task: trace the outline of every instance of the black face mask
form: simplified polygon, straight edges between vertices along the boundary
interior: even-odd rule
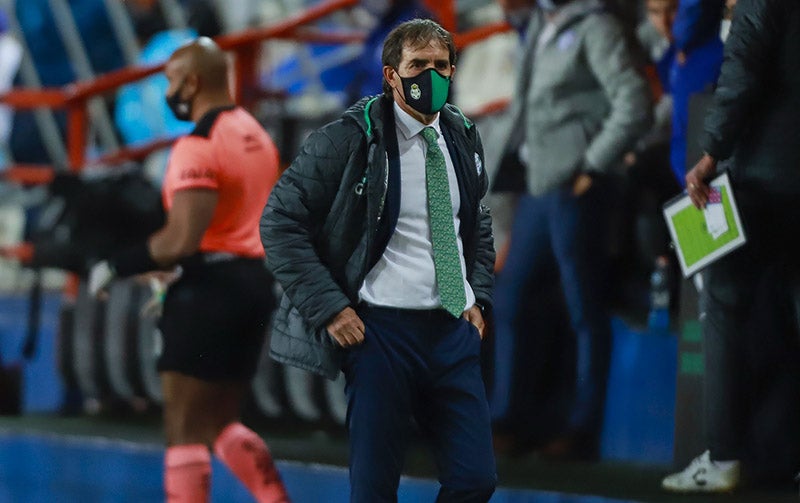
[[[447,100],[449,93],[450,77],[444,76],[432,68],[430,68],[413,77],[400,77],[402,83],[405,101],[408,105],[417,111],[425,115],[430,115],[435,113],[442,109]]]
[[[166,96],[166,103],[176,118],[182,121],[191,121],[191,114],[192,104],[191,100],[182,100],[180,97],[181,91],[185,82],[185,79],[176,91],[171,95]]]

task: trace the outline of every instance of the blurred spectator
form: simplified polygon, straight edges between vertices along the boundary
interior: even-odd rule
[[[798,375],[797,321],[800,239],[795,231],[800,214],[800,91],[800,68],[796,65],[800,36],[800,4],[795,0],[743,0],[737,4],[725,48],[725,58],[716,90],[706,116],[700,145],[705,153],[685,177],[689,196],[697,208],[705,208],[709,195],[708,180],[718,173],[718,163],[730,159],[729,173],[748,240],[747,244],[704,269],[700,305],[700,319],[704,338],[705,372],[705,439],[708,450],[693,460],[687,468],[662,480],[663,488],[677,492],[731,492],[739,486],[741,468],[750,469],[749,480],[782,480],[787,484],[800,463],[800,437],[797,426],[800,404]],[[762,317],[766,294],[769,314],[788,306],[791,315]],[[761,458],[751,459],[755,439],[766,440]],[[778,330],[770,330],[784,316],[792,321]],[[768,387],[758,382],[767,377]]]
[[[497,175],[511,180],[498,180],[498,184],[512,187],[525,177],[528,192],[521,197],[516,212],[507,260],[497,279],[495,298],[496,342],[496,369],[503,369],[505,377],[496,375],[492,395],[493,416],[497,419],[507,413],[511,369],[506,368],[514,353],[515,340],[525,328],[515,326],[523,304],[531,301],[523,296],[525,284],[546,274],[554,260],[557,265],[576,338],[575,385],[571,395],[568,417],[555,437],[543,447],[543,453],[558,457],[596,458],[598,451],[611,346],[611,327],[605,299],[607,295],[607,238],[610,220],[609,174],[622,165],[622,156],[649,125],[651,108],[647,84],[634,66],[621,24],[596,0],[540,0],[530,19],[515,101],[511,111],[513,125],[505,147],[504,163]]]
[[[687,133],[689,117],[689,103],[691,95],[710,90],[716,83],[722,62],[723,44],[720,38],[720,23],[725,0],[681,0],[673,28],[676,56],[670,71],[670,88],[673,98],[671,165],[676,178],[683,187],[687,163]]]

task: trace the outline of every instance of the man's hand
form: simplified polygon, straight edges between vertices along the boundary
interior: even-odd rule
[[[716,173],[717,161],[708,154],[704,154],[703,156],[696,164],[686,175],[685,179],[688,194],[693,204],[699,209],[704,208],[708,200],[710,189],[704,180],[708,179]]]
[[[363,322],[352,307],[347,307],[336,315],[326,328],[331,337],[341,346],[345,348],[362,343],[364,340],[365,327]]]
[[[104,260],[95,264],[91,269],[89,273],[88,284],[89,294],[94,297],[100,297],[107,294],[106,290],[115,277],[115,273],[108,262]]]
[[[464,312],[463,317],[468,321],[474,325],[478,330],[481,341],[484,337],[485,322],[482,315],[482,312],[479,306],[473,305],[471,308]]]
[[[575,178],[573,184],[573,195],[578,197],[586,193],[591,187],[593,183],[593,179],[589,174],[585,173],[579,173]]]

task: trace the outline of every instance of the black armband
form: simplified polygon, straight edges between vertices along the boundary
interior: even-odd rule
[[[118,277],[127,277],[142,273],[162,269],[154,260],[150,254],[147,241],[128,248],[118,253],[109,260],[110,265]]]

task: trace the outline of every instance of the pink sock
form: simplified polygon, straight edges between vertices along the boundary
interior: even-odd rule
[[[221,461],[232,471],[254,496],[259,503],[289,503],[289,499],[266,444],[259,435],[242,424],[236,422],[228,425],[220,434],[214,444],[214,452]]]
[[[189,445],[179,445],[167,448],[165,456],[165,471],[164,480],[166,495],[166,502],[171,503],[204,503],[208,501],[211,468],[211,457],[207,447],[201,444],[191,444]]]

